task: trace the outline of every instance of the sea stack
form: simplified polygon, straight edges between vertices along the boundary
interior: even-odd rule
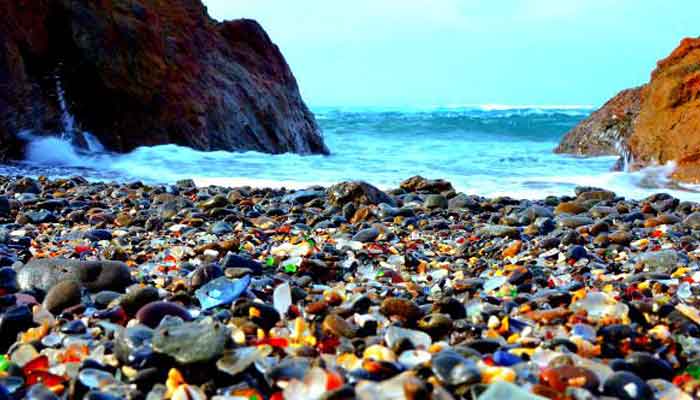
[[[94,134],[109,150],[125,152],[140,146],[174,143],[202,150],[252,150],[270,153],[294,152],[303,154],[328,153],[316,121],[302,99],[295,79],[281,52],[256,21],[244,19],[220,23],[211,18],[201,0],[137,0],[126,2],[111,0],[92,2],[61,0],[4,1],[0,6],[0,95],[0,153],[4,159],[21,157],[21,144],[15,137],[21,130],[30,130],[39,134],[55,134],[62,131],[62,114],[70,113],[79,127]]]

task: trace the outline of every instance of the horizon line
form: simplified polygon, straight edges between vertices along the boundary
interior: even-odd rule
[[[314,104],[309,104],[309,108],[314,109],[321,109],[325,108],[336,109],[361,110],[441,110],[471,110],[494,111],[525,110],[533,109],[548,110],[593,110],[601,107],[590,104],[516,104],[494,103],[485,103],[481,104],[475,103],[467,103],[463,104],[448,104],[442,105],[438,104],[432,105],[360,105],[354,104],[350,105]]]

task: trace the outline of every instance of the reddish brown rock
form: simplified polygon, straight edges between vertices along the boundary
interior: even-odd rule
[[[5,156],[17,156],[17,141],[13,139],[19,131],[26,129],[41,133],[57,133],[61,128],[55,76],[61,80],[69,110],[83,130],[93,132],[108,148],[118,151],[129,151],[138,146],[173,143],[205,150],[255,150],[269,152],[328,153],[315,120],[302,100],[295,80],[283,56],[261,27],[253,20],[239,20],[220,23],[210,18],[200,0],[135,0],[127,2],[115,0],[80,1],[60,0],[16,0],[0,2],[0,105],[0,146]]]
[[[565,135],[555,152],[586,156],[619,155],[624,148],[620,147],[630,136],[634,122],[639,114],[640,106],[645,87],[642,86],[621,91],[601,108],[594,112]]]
[[[450,182],[440,179],[427,179],[419,175],[408,178],[399,185],[403,189],[412,192],[421,192],[437,194],[444,192],[454,191],[454,189]]]
[[[700,38],[685,38],[668,57],[658,62],[657,67],[652,73],[650,82],[644,86],[623,91],[567,134],[555,151],[583,155],[621,154],[629,161],[631,169],[638,169],[646,166],[676,162],[674,178],[682,181],[700,183]]]
[[[674,175],[677,179],[696,182],[700,181],[700,38],[692,39],[687,38],[683,40],[678,48],[667,58],[659,62],[648,85],[648,93],[642,107],[634,132],[630,138],[630,147],[636,163],[641,166],[655,163],[664,164],[670,161],[676,161],[677,167]]]

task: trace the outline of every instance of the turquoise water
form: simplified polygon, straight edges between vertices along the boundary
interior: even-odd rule
[[[480,106],[448,108],[404,109],[315,108],[315,113],[332,154],[328,156],[271,155],[255,152],[203,152],[172,145],[139,148],[128,154],[120,155],[97,151],[81,153],[59,138],[34,138],[29,148],[28,159],[17,165],[3,167],[5,173],[63,176],[80,174],[94,180],[141,181],[152,183],[168,183],[192,177],[199,184],[305,187],[315,184],[327,185],[344,180],[364,180],[383,188],[396,187],[403,180],[413,175],[447,179],[461,191],[489,196],[508,195],[515,197],[538,198],[548,195],[571,194],[576,185],[593,185],[605,187],[627,196],[638,198],[660,190],[668,191],[666,175],[670,167],[651,168],[637,173],[610,172],[616,157],[578,158],[553,154],[552,150],[565,132],[589,114],[592,109],[581,107],[519,107]],[[674,195],[684,198],[694,198],[696,193],[675,190]]]

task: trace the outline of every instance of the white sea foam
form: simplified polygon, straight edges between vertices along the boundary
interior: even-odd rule
[[[193,179],[199,185],[242,186],[304,188],[315,185],[327,185],[346,180],[364,180],[384,189],[396,188],[403,179],[416,175],[450,180],[458,191],[487,196],[507,195],[518,198],[542,198],[548,195],[572,195],[575,187],[581,185],[609,188],[626,197],[642,198],[659,191],[668,192],[681,199],[700,201],[696,187],[674,185],[668,178],[674,166],[652,167],[631,173],[609,171],[617,157],[581,158],[563,156],[552,153],[560,134],[576,122],[576,118],[562,114],[542,115],[531,118],[499,116],[492,118],[448,117],[448,110],[432,116],[409,113],[373,115],[354,113],[326,114],[329,118],[320,122],[325,131],[326,141],[333,153],[329,156],[301,156],[293,154],[272,155],[255,152],[204,152],[174,145],[141,147],[128,154],[112,154],[100,151],[99,141],[93,136],[83,137],[91,151],[77,150],[67,141],[52,137],[39,137],[26,133],[22,136],[28,141],[27,160],[16,170],[1,167],[3,173],[59,175],[82,175],[92,180],[140,180],[150,183],[170,183],[183,179]]]
[[[522,110],[545,110],[549,111],[564,110],[591,110],[595,107],[592,105],[518,105],[496,104],[479,104],[481,105],[457,106],[457,108],[467,108],[471,107],[480,109],[484,111],[499,111]]]

